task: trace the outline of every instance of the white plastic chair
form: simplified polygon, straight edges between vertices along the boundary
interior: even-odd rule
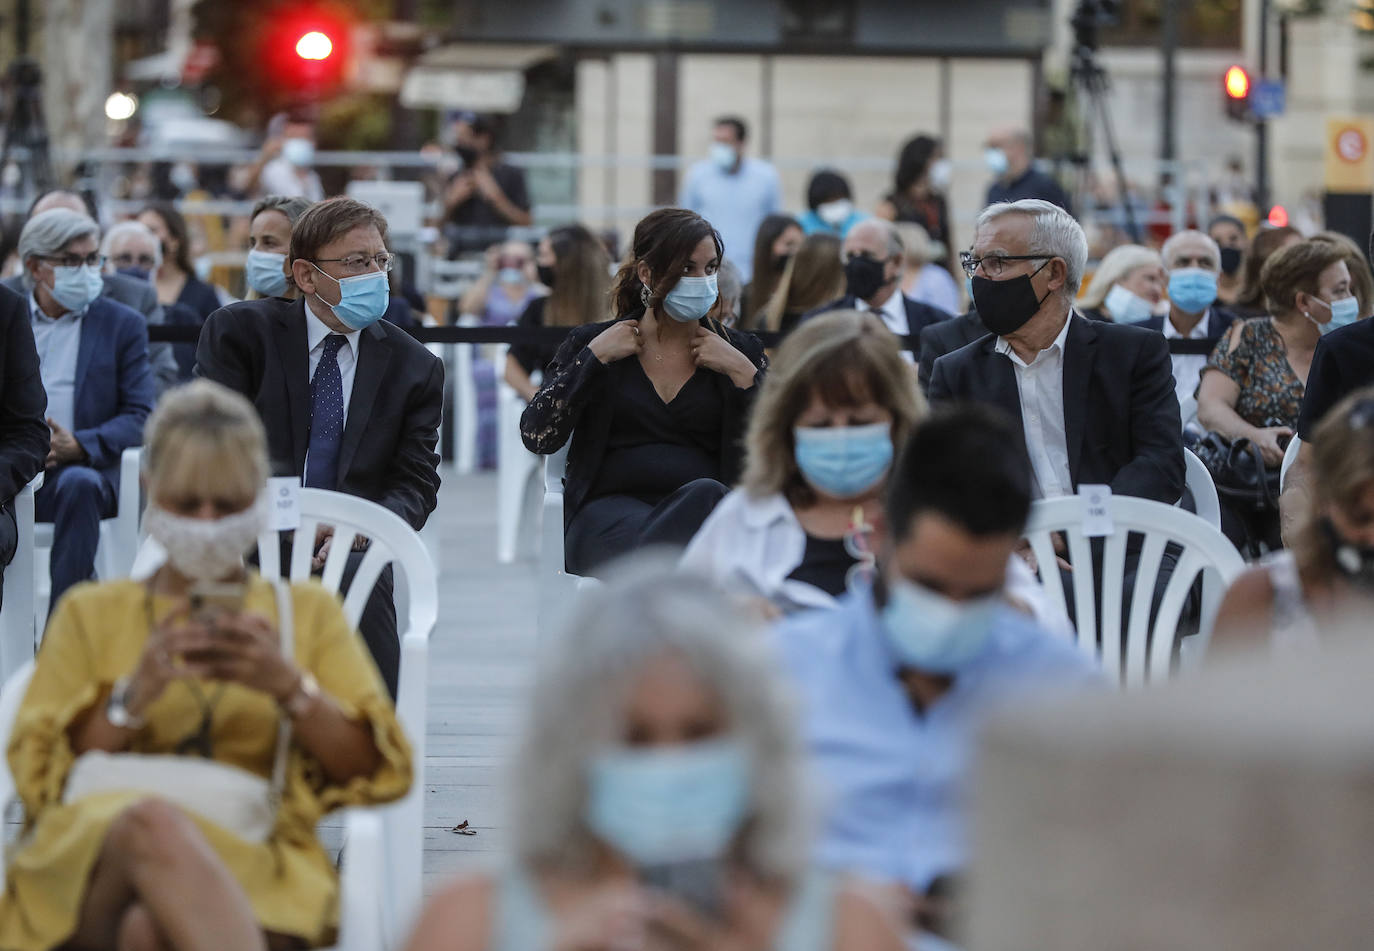
[[[525,500],[530,480],[539,470],[540,457],[524,447],[520,432],[520,418],[527,403],[505,382],[498,382],[497,485],[497,558],[500,563],[509,563],[515,560],[520,531],[526,509]],[[506,348],[502,346],[497,365],[499,374],[504,365]]]
[[[1284,490],[1287,475],[1291,467],[1296,460],[1299,453],[1302,440],[1295,435],[1290,440],[1285,450],[1280,469],[1280,492]]]
[[[1197,414],[1197,399],[1193,396],[1186,396],[1180,400],[1180,413],[1183,430],[1186,430],[1191,422],[1194,422]]]
[[[14,557],[4,571],[3,586],[3,602],[0,606],[0,682],[7,680],[35,655],[37,623],[35,608],[37,589],[35,573],[35,535],[34,494],[43,484],[44,474],[40,473],[15,496],[13,503],[17,532],[17,545]]]
[[[138,551],[142,513],[141,480],[142,447],[132,447],[122,452],[120,466],[120,485],[115,516],[101,521],[95,568],[97,577],[106,580],[128,576]],[[49,607],[50,583],[49,557],[53,541],[53,523],[35,523],[34,546],[38,556],[36,584],[37,596],[34,602],[36,625],[40,632],[45,626]]]
[[[378,809],[355,808],[345,811],[345,831],[348,847],[342,861],[339,941],[334,951],[373,951],[385,947],[381,898],[386,892],[382,880],[385,858],[383,850],[383,821]],[[0,736],[7,747],[19,709],[34,671],[34,660],[30,658],[5,680],[0,692]],[[7,758],[0,758],[0,811],[5,811],[18,797],[14,779],[9,769]],[[9,843],[0,835],[0,868],[7,867],[11,858]]]
[[[1149,682],[1161,682],[1171,676],[1174,651],[1179,644],[1178,622],[1195,579],[1202,576],[1201,624],[1184,659],[1204,656],[1220,601],[1234,578],[1245,568],[1243,560],[1230,541],[1217,529],[1199,517],[1174,506],[1127,496],[1111,496],[1108,506],[1115,532],[1103,539],[1100,625],[1095,606],[1095,581],[1090,539],[1082,533],[1087,504],[1078,495],[1035,501],[1025,532],[1040,566],[1042,586],[1053,605],[1067,609],[1051,535],[1060,531],[1067,537],[1079,647],[1086,653],[1099,658],[1107,672],[1119,672],[1126,687],[1137,687]],[[1128,538],[1131,532],[1143,535],[1124,642],[1124,666],[1121,609],[1124,599],[1124,563]],[[1169,542],[1181,548],[1174,570],[1165,588],[1154,625],[1150,626],[1150,614],[1160,563]]]
[[[454,405],[454,465],[459,474],[468,474],[475,470],[477,459],[478,417],[477,401],[478,396],[473,374],[474,356],[477,344],[456,344],[454,348],[453,379]],[[465,314],[459,316],[457,325],[461,327],[477,327],[482,323],[477,315]]]
[[[1203,462],[1192,450],[1184,448],[1186,486],[1192,494],[1197,515],[1218,530],[1221,530],[1221,513],[1219,499],[1213,478]]]
[[[566,607],[569,594],[575,590],[575,577],[566,572],[564,554],[564,476],[567,456],[572,436],[562,448],[544,457],[544,495],[540,536],[539,575],[539,599],[537,625],[539,639],[542,643],[554,629]]]

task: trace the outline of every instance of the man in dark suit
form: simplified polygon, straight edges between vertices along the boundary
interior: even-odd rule
[[[846,292],[844,296],[804,316],[802,320],[831,310],[848,309],[874,312],[892,332],[903,340],[903,345],[914,357],[919,347],[919,336],[923,328],[952,318],[946,312],[906,297],[900,290],[905,260],[905,248],[892,222],[877,218],[871,218],[854,225],[844,239],[841,252],[845,262]]]
[[[116,273],[109,273],[102,276],[103,289],[101,295],[133,309],[143,316],[147,325],[162,325],[165,321],[165,311],[157,299],[156,291],[151,282]],[[176,382],[178,370],[171,344],[167,343],[149,344],[149,357],[153,370],[157,395]],[[93,212],[78,193],[57,189],[43,194],[31,205],[29,217],[57,208],[66,208],[97,220]],[[23,297],[29,292],[21,275],[0,281],[4,286]]]
[[[1045,201],[1029,200],[990,206],[980,217],[972,252],[968,259],[977,309],[990,334],[935,361],[930,384],[931,402],[962,399],[995,403],[1022,421],[1037,498],[1074,493],[1081,484],[1109,484],[1113,492],[1174,504],[1184,492],[1184,471],[1178,401],[1175,395],[1167,345],[1161,335],[1140,328],[1090,321],[1072,312],[1071,303],[1079,288],[1088,252],[1081,227],[1065,211]]]
[[[35,497],[36,519],[54,524],[51,558],[51,606],[55,606],[67,588],[93,575],[100,519],[116,515],[122,451],[141,444],[144,423],[155,399],[153,378],[148,358],[146,326],[140,314],[100,294],[102,287],[98,249],[99,227],[88,216],[63,208],[32,216],[21,231],[17,251],[24,268],[23,279],[29,290],[30,317],[47,404],[47,423],[51,431],[44,484]]]
[[[234,303],[215,312],[206,320],[197,349],[197,374],[237,390],[254,402],[265,424],[274,473],[301,477],[304,485],[344,492],[374,501],[396,513],[418,531],[436,506],[439,485],[437,443],[441,415],[444,372],[442,362],[406,333],[380,319],[388,304],[386,222],[374,208],[351,199],[338,197],[312,206],[294,225],[289,249],[293,277],[302,295],[294,301],[272,298]],[[399,654],[390,568],[377,583],[361,618],[361,632],[394,696],[397,682]],[[315,541],[315,564],[319,567],[333,540],[323,536]],[[348,578],[362,557],[351,552]]]
[[[0,289],[0,401],[0,578],[17,551],[18,537],[12,499],[43,469],[50,447],[50,431],[44,419],[46,402],[28,309],[22,297],[5,289]]]
[[[935,361],[941,357],[986,336],[989,332],[974,308],[970,307],[969,311],[957,317],[927,326],[920,332],[919,347],[918,382],[923,393],[928,393],[930,379]]]

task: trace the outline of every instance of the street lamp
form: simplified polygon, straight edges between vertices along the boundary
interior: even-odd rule
[[[112,121],[124,121],[130,119],[138,108],[138,100],[134,95],[120,91],[116,91],[109,96],[105,103],[105,115]]]

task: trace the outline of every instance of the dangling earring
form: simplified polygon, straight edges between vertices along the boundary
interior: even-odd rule
[[[651,298],[650,290],[647,286],[643,285],[641,287],[640,299],[642,304],[645,308],[647,310],[649,306]]]

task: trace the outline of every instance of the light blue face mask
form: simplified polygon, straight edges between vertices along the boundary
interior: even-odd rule
[[[830,497],[843,499],[855,497],[872,488],[882,480],[890,465],[893,455],[891,427],[887,422],[846,427],[795,427],[793,431],[795,444],[795,459],[803,477],[812,487]]]
[[[720,142],[714,142],[710,148],[710,159],[721,169],[727,171],[732,170],[738,161],[739,154],[734,147]]]
[[[1111,287],[1104,300],[1104,304],[1115,322],[1122,324],[1138,324],[1147,320],[1152,316],[1150,303],[1119,283]]]
[[[1004,150],[992,147],[985,149],[984,156],[985,167],[994,175],[1000,176],[1006,173],[1009,167],[1009,160]]]
[[[505,267],[498,270],[498,279],[501,283],[511,285],[518,285],[525,282],[525,273],[520,268],[512,267]]]
[[[724,854],[748,814],[751,788],[750,766],[743,746],[732,740],[712,740],[679,746],[644,749],[617,748],[598,755],[589,765],[586,822],[595,835],[639,867],[718,858]]]
[[[341,297],[339,304],[329,304],[316,294],[317,299],[326,305],[343,324],[353,330],[362,330],[379,320],[387,310],[389,303],[389,286],[387,272],[379,271],[339,279],[325,273],[312,263],[313,268],[338,283]]]
[[[964,602],[957,602],[905,578],[898,577],[887,582],[887,602],[882,611],[882,620],[890,642],[901,664],[921,671],[938,674],[956,674],[981,652],[988,639],[1000,600],[995,596],[986,596]]]
[[[674,320],[685,323],[697,321],[704,317],[715,303],[719,295],[716,275],[712,274],[702,277],[682,277],[663,299],[662,308],[665,313]]]
[[[54,283],[51,289],[52,297],[69,312],[82,313],[103,291],[103,281],[100,268],[88,265],[54,267]]]
[[[282,147],[282,154],[288,163],[297,168],[306,168],[313,164],[315,146],[309,139],[294,137],[284,140]]]
[[[1318,323],[1320,333],[1324,335],[1353,323],[1359,319],[1359,303],[1357,298],[1352,296],[1328,302],[1319,298],[1314,298],[1329,309],[1331,313],[1331,319],[1325,323]]]
[[[248,252],[246,263],[246,278],[250,287],[260,294],[269,297],[277,297],[287,293],[288,283],[284,270],[286,254],[253,249]]]
[[[1168,295],[1171,303],[1184,313],[1191,314],[1201,313],[1214,303],[1217,297],[1217,277],[1215,273],[1201,268],[1179,268],[1169,273]]]

